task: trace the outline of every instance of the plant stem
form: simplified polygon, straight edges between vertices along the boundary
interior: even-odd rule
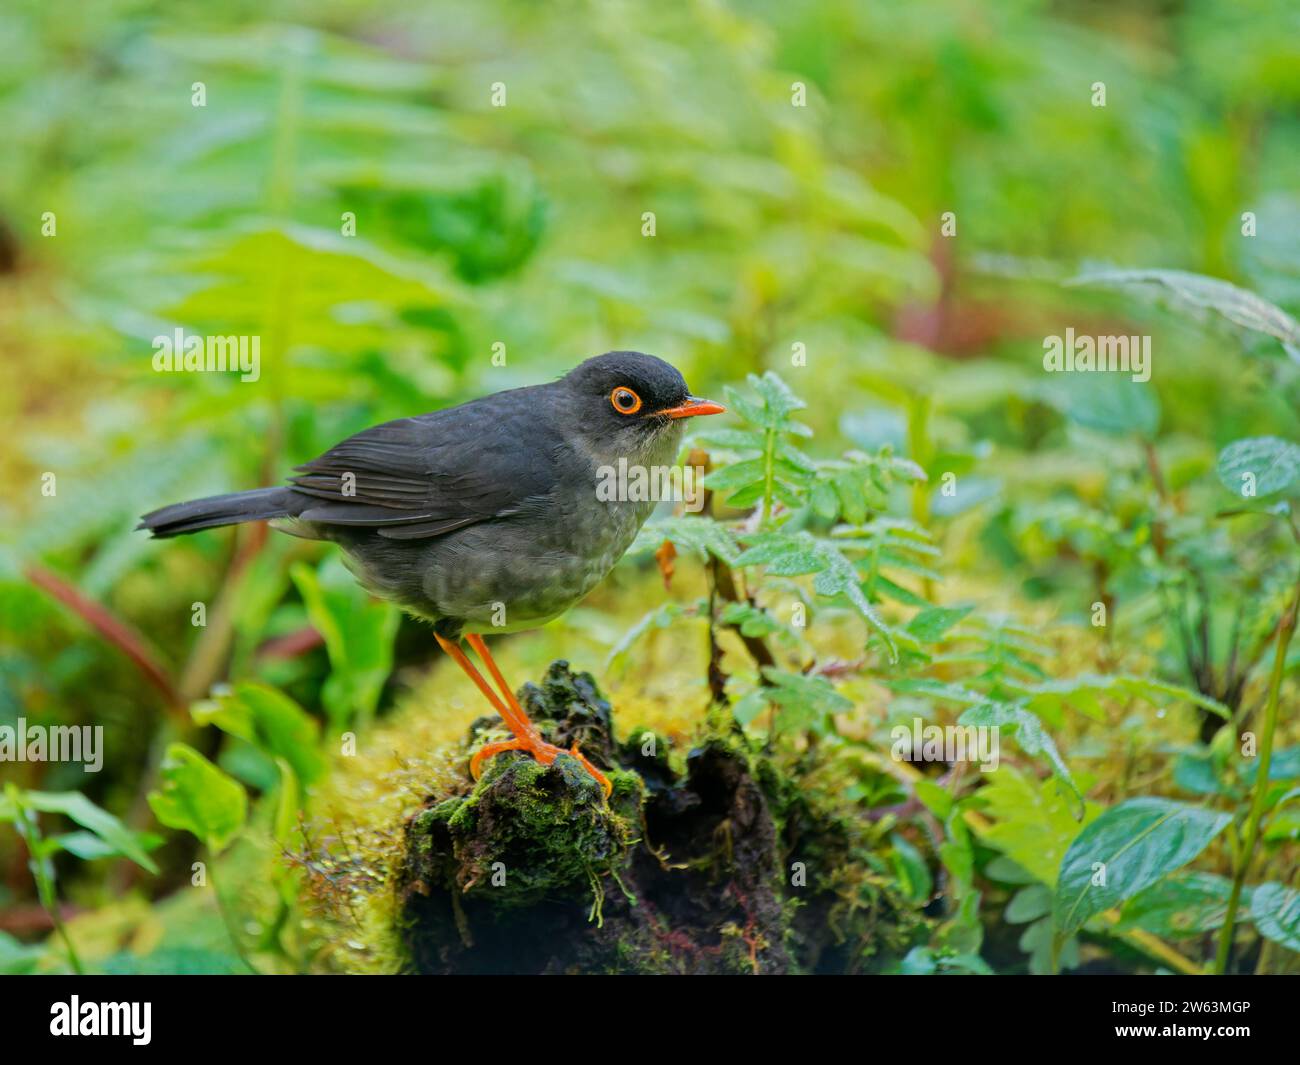
[[[764,466],[765,485],[763,501],[762,524],[765,528],[770,520],[772,511],[774,484],[774,470],[776,438],[776,430],[770,428],[765,431]]]
[[[14,826],[29,853],[29,866],[36,884],[39,901],[49,916],[56,931],[65,945],[71,966],[77,975],[85,975],[84,969],[59,912],[57,894],[51,873],[52,869],[40,830],[36,813],[22,801],[22,793],[15,785],[6,785],[6,795],[15,808]]]
[[[236,954],[253,975],[262,975],[248,957],[242,943],[234,917],[223,898],[215,877],[215,854],[209,845],[206,849],[208,882],[212,889],[220,916]]]
[[[57,897],[50,905],[46,905],[46,909],[50,916],[55,928],[64,944],[68,955],[70,964],[77,975],[85,975],[85,970],[80,960],[64,923],[58,911]],[[42,897],[45,892],[41,891]]]
[[[1300,582],[1291,604],[1278,623],[1273,667],[1271,675],[1257,770],[1249,812],[1239,858],[1234,864],[1233,881],[1217,951],[1214,972],[1220,975],[1225,974],[1230,958],[1238,906],[1244,883],[1258,840],[1259,828],[1266,796],[1273,744],[1279,713],[1280,691],[1285,671],[1287,649],[1295,632],[1300,606]]]

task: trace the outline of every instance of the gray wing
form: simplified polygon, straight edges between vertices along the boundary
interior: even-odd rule
[[[298,519],[330,526],[369,528],[386,538],[404,540],[438,536],[463,527],[516,513],[527,500],[548,496],[554,484],[553,468],[556,439],[534,418],[526,418],[527,402],[514,401],[514,394],[498,394],[491,403],[479,400],[456,408],[382,424],[356,434],[295,471],[289,482],[297,493],[309,497]],[[525,426],[537,446],[532,448],[519,438]]]

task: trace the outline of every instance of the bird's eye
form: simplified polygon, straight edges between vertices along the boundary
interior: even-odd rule
[[[633,414],[640,410],[642,405],[641,397],[635,392],[629,388],[620,386],[613,389],[610,395],[611,405],[621,414],[628,415]]]

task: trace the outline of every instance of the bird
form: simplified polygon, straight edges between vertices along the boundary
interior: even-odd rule
[[[655,499],[611,499],[597,487],[612,467],[670,467],[680,451],[687,418],[725,413],[724,405],[692,395],[678,369],[655,356],[633,351],[611,351],[585,360],[557,380],[495,393],[447,408],[379,424],[355,434],[295,470],[286,485],[213,496],[162,507],[143,516],[137,528],[162,539],[245,522],[268,521],[279,531],[339,545],[345,563],[363,588],[431,624],[437,644],[475,684],[513,737],[481,746],[470,758],[470,775],[479,780],[484,760],[508,751],[522,751],[548,766],[561,754],[573,755],[610,796],[612,783],[575,745],[568,752],[546,741],[517,699],[488,650],[483,634],[529,630],[561,615],[597,585],[621,558],[656,505]],[[460,647],[463,639],[487,669],[496,691]]]

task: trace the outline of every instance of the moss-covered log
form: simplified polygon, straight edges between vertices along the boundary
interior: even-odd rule
[[[576,760],[564,755],[548,768],[516,752],[494,758],[480,782],[453,794],[433,795],[408,822],[397,881],[401,935],[412,970],[434,973],[505,972],[777,973],[865,969],[878,947],[899,948],[919,919],[881,886],[845,811],[812,801],[771,762],[753,753],[734,730],[706,736],[676,769],[663,741],[647,732],[615,744],[610,707],[587,674],[574,674],[563,661],[552,664],[541,687],[529,684],[519,694],[530,714],[552,741],[567,746],[577,740],[588,757],[610,775],[614,789],[609,801]],[[478,745],[495,719],[479,719],[467,740]]]

